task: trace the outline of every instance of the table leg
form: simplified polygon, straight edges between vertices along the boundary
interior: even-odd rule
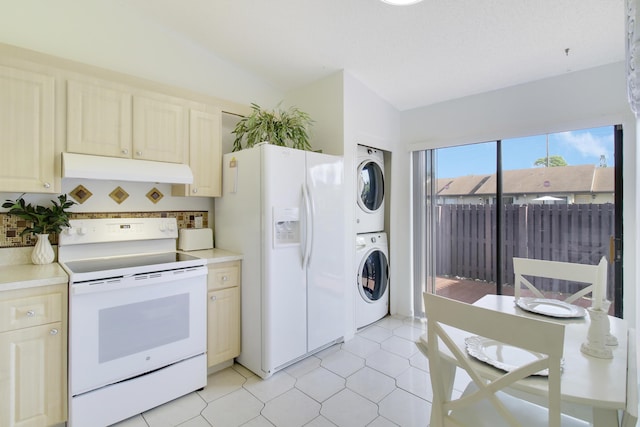
[[[616,410],[600,408],[593,408],[593,427],[606,427],[619,426],[620,424],[618,416],[618,411]]]

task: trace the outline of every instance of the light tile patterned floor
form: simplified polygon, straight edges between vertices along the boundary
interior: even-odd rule
[[[425,330],[425,325],[417,320],[394,317],[387,317],[360,331],[351,341],[330,347],[293,365],[264,381],[239,364],[211,375],[205,388],[114,425],[118,427],[232,427],[236,426],[253,427],[350,427],[427,426],[430,413],[431,388],[428,376],[428,362],[413,343]]]

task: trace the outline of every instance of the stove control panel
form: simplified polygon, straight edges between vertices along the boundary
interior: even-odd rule
[[[165,239],[176,239],[178,235],[177,222],[175,218],[105,218],[101,219],[86,219],[70,220],[70,226],[59,237],[59,246],[97,243]]]

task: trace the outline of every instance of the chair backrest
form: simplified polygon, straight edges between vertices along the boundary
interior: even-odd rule
[[[592,292],[599,283],[607,281],[607,261],[605,257],[602,257],[598,265],[581,264],[513,257],[513,261],[514,273],[515,277],[514,284],[514,295],[516,300],[520,299],[522,284],[528,289],[537,297],[543,298],[544,294],[531,283],[525,276],[531,276],[571,281],[585,283],[588,285],[564,299],[567,303],[571,303],[583,296]]]
[[[430,374],[433,390],[432,420],[446,426],[446,420],[452,410],[461,410],[482,400],[488,400],[496,411],[509,424],[515,426],[527,426],[527,420],[518,420],[518,413],[511,413],[501,402],[495,393],[510,386],[515,382],[548,368],[548,426],[559,427],[561,418],[560,400],[560,381],[564,336],[564,325],[543,320],[494,311],[438,296],[430,293],[424,293],[425,310],[427,318],[427,335],[428,339],[427,352]],[[476,335],[498,341],[504,344],[538,353],[543,357],[504,373],[496,373],[497,377],[489,381],[477,369],[483,364],[474,360],[467,353],[463,343],[457,342],[450,335],[445,325],[464,331],[470,335]],[[448,354],[456,359],[456,364],[467,372],[477,388],[475,392],[453,400],[445,388],[441,372],[443,372],[441,343],[448,349]]]

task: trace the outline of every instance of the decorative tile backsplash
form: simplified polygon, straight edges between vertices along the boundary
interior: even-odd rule
[[[112,191],[109,195],[116,203],[120,204],[124,202],[129,196],[129,193],[121,187],[119,186]]]
[[[78,185],[77,187],[72,190],[69,194],[77,203],[82,204],[90,198],[90,197],[94,194],[82,185]]]
[[[157,203],[164,197],[163,193],[158,190],[158,189],[154,187],[146,194],[147,199],[149,199],[152,203],[156,204]]]
[[[208,216],[208,211],[168,211],[166,212],[122,212],[100,213],[70,213],[71,219],[115,218],[176,218],[177,222],[178,228],[196,228],[196,218],[201,217],[204,228],[209,227]],[[37,238],[31,234],[26,234],[20,238],[20,233],[28,226],[27,221],[21,219],[4,213],[0,213],[0,248],[7,247],[13,247],[34,246],[36,242]],[[51,235],[50,239],[53,244],[57,244],[57,235]]]

